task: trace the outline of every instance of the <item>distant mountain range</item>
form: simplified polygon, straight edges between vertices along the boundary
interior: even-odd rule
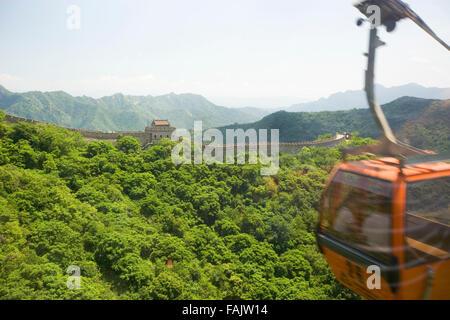
[[[259,121],[252,123],[227,126],[219,128],[225,133],[225,129],[234,129],[241,128],[245,130],[250,128],[259,129],[280,129],[280,142],[294,142],[315,140],[320,135],[328,133],[359,132],[361,136],[366,137],[379,138],[380,133],[368,109],[354,109],[352,110],[312,112],[293,112],[279,111],[265,117]],[[397,133],[402,140],[409,142],[413,145],[422,148],[439,151],[450,151],[450,100],[436,100],[411,97],[402,97],[382,106],[387,119],[391,126],[393,131]]]
[[[306,112],[323,111],[327,111],[348,110],[356,108],[368,108],[368,107],[364,90],[347,90],[349,91],[335,93],[326,98],[322,98],[312,102],[299,103],[283,109],[290,112],[297,112],[302,111]],[[390,87],[388,88],[381,85],[376,85],[375,92],[377,99],[380,104],[384,104],[401,97],[408,96],[429,99],[450,99],[450,88],[441,88],[433,87],[427,88],[415,83],[410,83],[405,85]]]
[[[273,116],[267,119],[274,119],[284,114],[274,111],[283,110],[291,112],[306,111],[310,112],[326,110],[330,111],[356,109],[366,110],[357,112],[365,115],[367,111],[367,104],[363,90],[355,90],[332,94],[327,98],[323,98],[313,102],[297,104],[290,107],[274,109],[266,109],[253,107],[231,108],[215,105],[202,96],[190,93],[182,94],[176,94],[172,93],[159,96],[137,96],[117,94],[96,99],[85,96],[74,96],[62,91],[44,92],[34,91],[22,93],[12,93],[0,85],[0,108],[7,113],[23,117],[73,128],[92,129],[107,131],[132,130],[141,130],[154,119],[168,119],[172,125],[178,128],[192,128],[195,120],[203,120],[203,128],[218,127],[236,124],[253,123],[274,112]],[[412,83],[407,85],[387,88],[377,84],[376,91],[377,98],[381,104],[389,102],[403,96],[411,96],[430,99],[450,99],[450,88],[428,88]],[[316,138],[320,128],[313,123],[309,125],[316,128],[310,134],[302,135],[304,139]],[[298,140],[298,135],[289,133],[286,137],[291,136]],[[305,116],[306,118],[317,119],[322,116]]]
[[[228,108],[215,105],[200,95],[190,94],[169,94],[158,96],[136,96],[117,94],[96,99],[87,96],[75,97],[63,91],[45,92],[36,91],[21,93],[13,93],[0,86],[0,108],[7,113],[14,115],[68,127],[108,131],[129,130],[143,130],[146,125],[155,119],[168,119],[173,126],[180,128],[189,128],[193,127],[194,120],[202,120],[204,128],[221,126],[236,123],[242,123],[256,121],[270,112],[251,108]]]

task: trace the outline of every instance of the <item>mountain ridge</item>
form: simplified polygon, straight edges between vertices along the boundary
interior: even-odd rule
[[[319,135],[358,131],[362,137],[379,138],[381,134],[372,118],[369,109],[353,109],[351,110],[308,112],[290,112],[283,110],[273,113],[256,122],[222,127],[217,128],[225,133],[227,129],[235,129],[240,128],[246,130],[251,128],[256,129],[279,129],[279,142],[293,142],[310,141],[316,139]],[[381,106],[393,131],[400,134],[402,140],[410,140],[420,147],[427,148],[435,148],[440,151],[447,150],[447,145],[441,141],[450,138],[450,129],[445,124],[445,119],[449,120],[450,108],[450,100],[425,99],[413,97],[402,97]],[[437,134],[434,125],[439,118],[439,136],[444,137],[440,139],[432,139],[427,135]],[[430,141],[430,145],[426,145],[425,141]],[[419,132],[414,128],[421,128]]]
[[[313,101],[296,104],[283,109],[287,111],[294,112],[330,111],[347,110],[357,108],[368,108],[366,97],[364,90],[345,90],[347,91],[333,93],[326,97]],[[426,87],[412,82],[407,84],[398,86],[388,87],[378,84],[375,87],[375,92],[377,99],[380,104],[384,104],[395,100],[398,98],[405,96],[409,96],[427,99],[450,99],[450,88]]]
[[[256,122],[266,116],[282,110],[289,112],[313,112],[361,109],[367,109],[366,97],[363,90],[350,90],[334,93],[325,98],[310,102],[306,102],[283,108],[264,109],[255,107],[227,108],[223,106],[215,105],[202,95],[191,93],[169,93],[157,96],[149,95],[129,95],[118,92],[112,95],[95,98],[87,96],[74,96],[62,90],[44,92],[38,91],[31,91],[20,93],[12,92],[0,85],[0,108],[9,114],[68,127],[108,131],[141,130],[154,119],[168,119],[174,127],[191,129],[195,120],[203,120],[203,128],[219,127]],[[450,98],[450,88],[424,87],[413,82],[405,85],[388,88],[381,85],[376,85],[376,95],[381,104],[395,100],[397,95],[406,93],[402,96],[421,96]]]
[[[169,119],[173,125],[179,128],[191,128],[195,120],[202,120],[205,127],[212,127],[236,123],[256,121],[261,118],[249,111],[232,109],[215,105],[201,95],[189,93],[177,94],[171,93],[159,96],[137,96],[118,93],[96,99],[88,96],[73,96],[63,91],[52,91],[48,92],[32,91],[21,93],[13,93],[0,85],[0,108],[9,114],[68,127],[108,131],[131,130],[141,130],[154,119]]]

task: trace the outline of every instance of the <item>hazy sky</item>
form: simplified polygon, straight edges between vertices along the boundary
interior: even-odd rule
[[[250,105],[259,106],[287,105],[328,95],[334,92],[362,88],[365,60],[362,54],[367,48],[367,28],[357,28],[354,22],[360,13],[352,6],[354,0],[270,0],[195,0],[123,1],[0,0],[0,84],[13,91],[40,90],[44,91],[63,90],[74,95],[102,96],[120,92],[127,94],[149,95],[190,92],[203,95],[217,104],[232,106]],[[398,85],[414,82],[427,86],[450,87],[450,59],[447,51],[410,21],[402,21],[394,33],[388,34],[383,30],[381,37],[389,45],[379,50],[376,81],[386,86]],[[411,7],[446,41],[450,43],[450,0],[407,0]],[[80,29],[67,28],[68,7],[73,4],[80,8]]]

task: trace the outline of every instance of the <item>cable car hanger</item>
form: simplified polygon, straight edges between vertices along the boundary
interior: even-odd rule
[[[381,107],[376,100],[374,92],[374,75],[375,57],[376,49],[385,44],[377,35],[377,25],[371,21],[369,37],[369,49],[366,55],[368,59],[367,68],[365,72],[365,91],[370,111],[378,127],[382,133],[381,143],[377,144],[344,149],[344,160],[347,155],[357,155],[363,153],[370,153],[376,155],[397,157],[402,163],[407,157],[416,156],[421,156],[430,154],[430,152],[416,148],[400,141],[396,138],[383,112]],[[405,18],[409,18],[448,50],[450,50],[446,42],[439,38],[423,20],[405,3],[399,0],[365,0],[357,2],[354,6],[370,20],[373,11],[369,8],[376,5],[380,10],[380,24],[385,26],[388,32],[392,32],[395,28],[398,21]],[[358,19],[357,24],[359,26],[363,24],[367,19]]]
[[[367,299],[450,299],[449,283],[450,275],[450,226],[448,222],[448,200],[443,196],[450,181],[450,164],[439,159],[450,159],[443,154],[434,154],[408,145],[396,139],[374,94],[374,69],[376,48],[384,44],[377,35],[377,26],[384,25],[388,32],[394,31],[397,21],[409,17],[448,49],[447,45],[433,33],[419,17],[404,2],[393,0],[364,0],[355,5],[369,20],[378,19],[371,27],[369,40],[368,63],[365,76],[365,89],[371,113],[382,134],[381,143],[344,150],[344,154],[358,154],[365,152],[377,155],[394,157],[398,160],[385,158],[357,161],[337,164],[332,171],[321,197],[316,235],[318,244],[337,280],[348,288]],[[365,275],[364,270],[369,273],[369,267],[378,267],[378,288],[369,282],[372,276]],[[404,166],[412,164],[412,168],[403,170]],[[365,20],[360,18],[357,24],[361,25]]]

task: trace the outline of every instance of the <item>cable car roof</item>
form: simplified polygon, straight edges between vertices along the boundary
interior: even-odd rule
[[[400,172],[400,162],[397,158],[389,157],[344,163],[339,167],[343,170],[351,171],[357,173],[366,175],[385,180],[393,181],[397,179]],[[433,162],[433,161],[423,161],[414,162],[412,158],[410,161],[405,161],[404,166],[402,169],[402,174],[406,177],[408,177],[430,173],[434,173],[446,171],[450,171],[450,163],[445,162],[442,160]]]

